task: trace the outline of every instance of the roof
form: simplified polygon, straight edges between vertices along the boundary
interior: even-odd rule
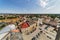
[[[1,30],[0,31],[0,40],[10,32],[8,31],[15,29],[15,25],[13,24],[11,24],[5,27]],[[17,30],[16,29],[16,31],[17,31]]]
[[[21,26],[22,28],[26,28],[29,27],[29,24],[26,22],[22,23]]]
[[[57,26],[57,22],[53,21],[49,21],[48,23],[46,22],[43,23],[48,24],[52,26]]]
[[[31,25],[35,23],[35,21],[30,19],[30,20],[25,21],[28,22],[29,25]]]
[[[10,32],[5,32],[7,33],[0,34],[0,40],[9,33]]]
[[[54,26],[57,26],[57,22],[53,21],[51,21],[48,23]]]
[[[7,32],[10,32],[8,31],[16,29],[14,24],[11,24],[5,27],[1,30],[0,29],[0,34]]]
[[[16,30],[12,30],[12,32],[20,32],[19,29],[14,29]]]

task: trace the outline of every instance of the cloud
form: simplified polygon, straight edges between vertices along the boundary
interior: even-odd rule
[[[56,0],[38,0],[38,5],[44,9],[48,9],[47,10],[54,7],[54,5],[56,2]]]
[[[48,10],[53,8],[54,7],[56,6],[51,6],[45,9],[47,9]]]
[[[48,0],[39,0],[40,2],[40,6],[44,8],[48,5]]]

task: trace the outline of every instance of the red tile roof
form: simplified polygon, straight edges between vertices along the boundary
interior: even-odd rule
[[[29,27],[29,24],[26,22],[25,22],[21,24],[21,28],[25,28]]]
[[[16,30],[12,30],[12,32],[20,32],[19,29],[14,29]]]

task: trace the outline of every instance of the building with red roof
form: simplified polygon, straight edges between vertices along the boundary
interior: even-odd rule
[[[21,28],[25,28],[29,27],[29,24],[26,22],[25,22],[21,24]]]

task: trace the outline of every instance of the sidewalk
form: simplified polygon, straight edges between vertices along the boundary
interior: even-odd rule
[[[38,39],[39,40],[50,40],[49,37],[48,39],[46,35],[42,33]]]

